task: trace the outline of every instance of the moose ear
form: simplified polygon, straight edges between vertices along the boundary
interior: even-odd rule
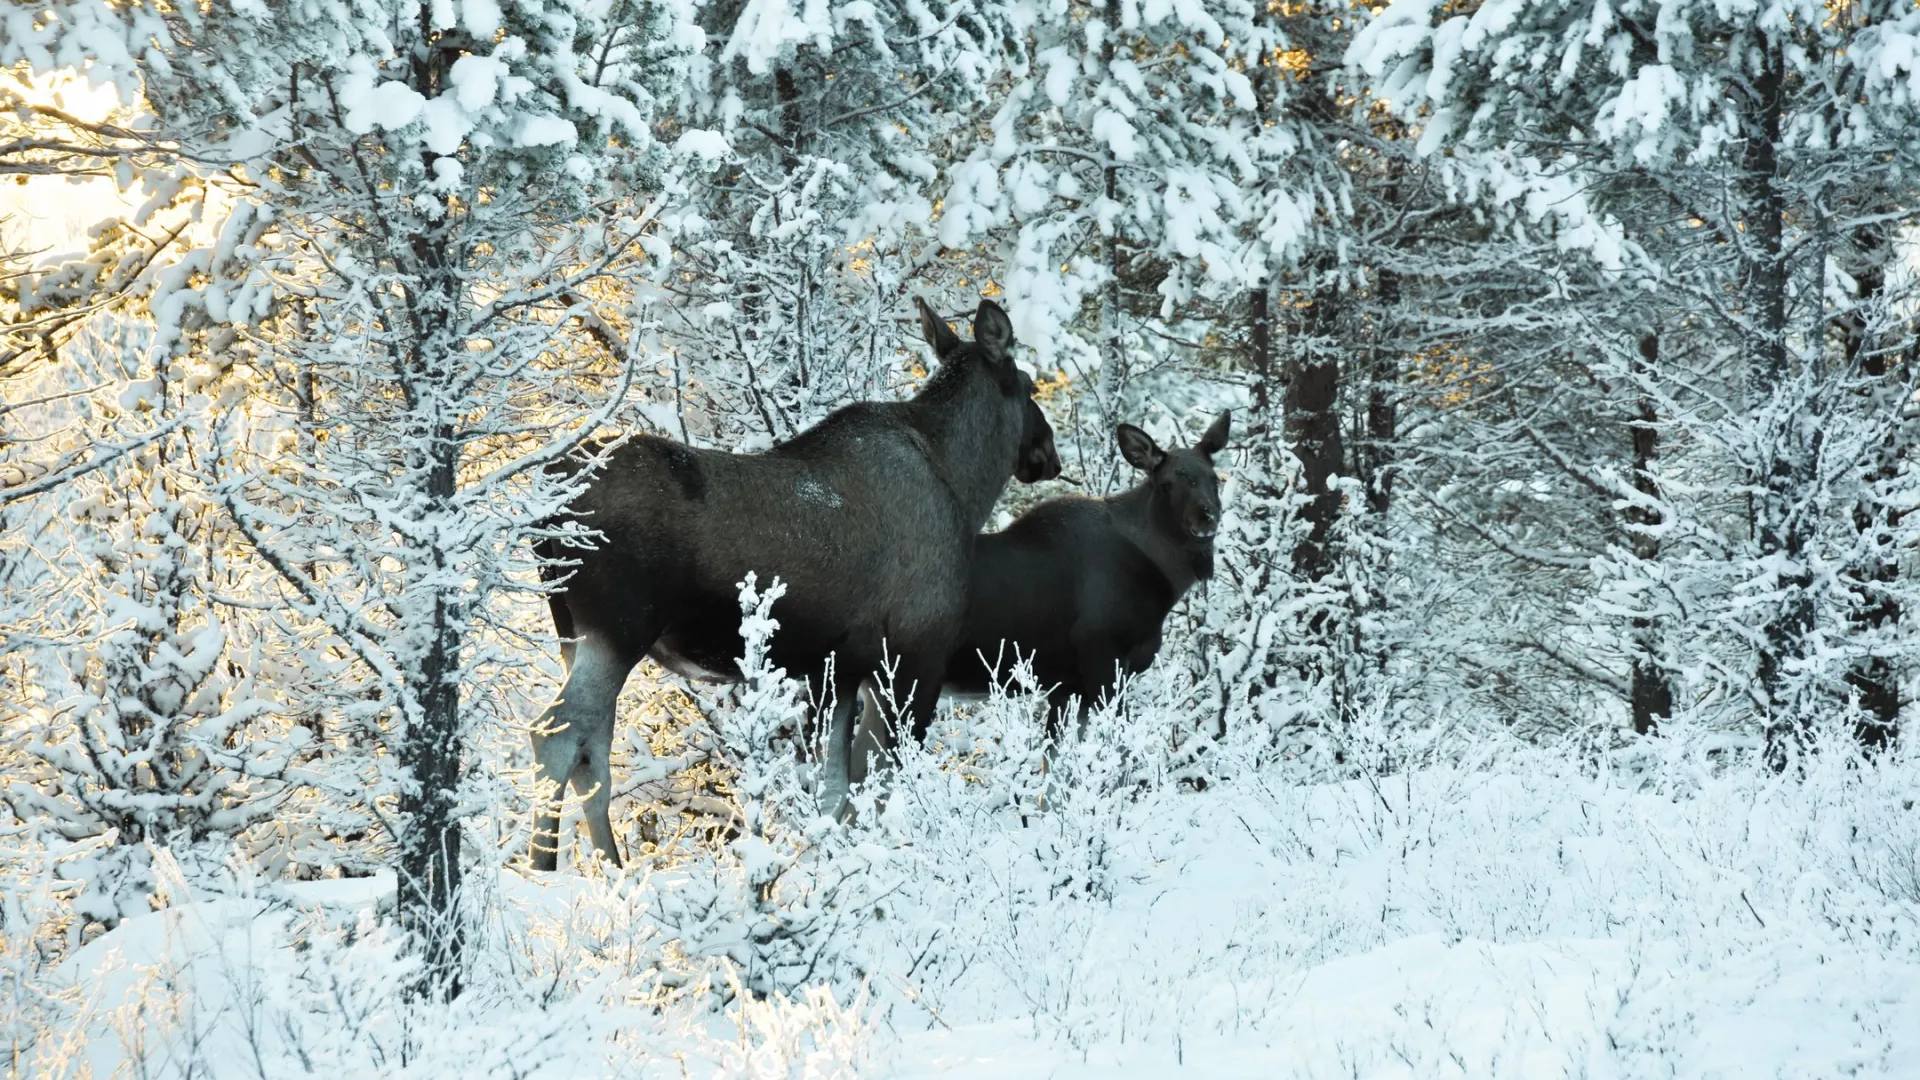
[[[944,358],[960,347],[961,343],[958,337],[943,319],[933,311],[923,298],[915,297],[923,337],[934,348],[936,356]]]
[[[1229,435],[1230,421],[1230,410],[1222,412],[1204,433],[1196,448],[1200,452],[1211,457],[1226,447]]]
[[[998,354],[1003,355],[1013,346],[1014,336],[1010,320],[1002,308],[991,300],[983,299],[975,313],[973,330],[975,342]]]
[[[1122,423],[1116,429],[1116,438],[1123,456],[1128,463],[1139,469],[1150,472],[1163,462],[1166,456],[1146,432],[1130,424]]]

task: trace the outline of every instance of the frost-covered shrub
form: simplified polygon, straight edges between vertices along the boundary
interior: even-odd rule
[[[464,991],[454,1002],[428,1001],[410,992],[422,960],[390,917],[394,879],[276,885],[236,874],[217,899],[202,898],[124,923],[43,976],[36,989],[62,988],[57,1010],[0,1016],[0,1023],[25,1018],[32,1037],[12,1061],[38,1077],[133,1075],[173,1079],[306,1075],[520,1078],[705,1076],[744,1079],[855,1076],[870,1057],[871,1031],[862,994],[842,1003],[821,987],[760,1000],[750,994],[723,1011],[665,987],[654,964],[660,937],[645,915],[647,890],[634,880],[575,878],[558,888],[505,874],[474,871],[470,898],[489,910],[473,924]]]
[[[69,843],[94,838],[106,841],[88,855],[61,860],[58,873],[85,886],[73,901],[75,914],[107,926],[148,909],[155,886],[151,862],[154,845],[171,846],[183,860],[219,866],[230,839],[273,815],[285,787],[280,778],[304,742],[304,728],[277,738],[263,723],[275,708],[250,674],[250,658],[234,649],[221,613],[208,598],[211,574],[207,552],[219,542],[213,509],[182,486],[179,474],[149,453],[132,468],[114,469],[69,504],[71,551],[57,572],[65,576],[63,593],[44,595],[50,606],[32,668],[36,681],[13,723],[28,764],[0,784],[0,798],[19,822]],[[178,455],[185,444],[171,439],[162,447]]]
[[[762,997],[819,983],[852,993],[857,978],[846,954],[859,927],[888,886],[890,854],[822,815],[813,794],[802,785],[797,754],[809,711],[805,685],[769,663],[768,645],[778,625],[770,612],[786,588],[777,579],[762,591],[751,572],[741,585],[743,681],[716,723],[721,762],[729,773],[735,815],[720,846],[666,881],[656,880],[658,921],[675,941],[665,960],[668,984],[696,988],[726,1001],[741,989]]]
[[[84,1003],[78,988],[58,976],[56,965],[66,955],[75,919],[69,901],[78,886],[59,870],[62,862],[89,855],[105,843],[98,838],[73,844],[49,844],[26,835],[24,830],[9,830],[0,849],[0,1053],[15,1071],[25,1067],[24,1075],[57,1076],[80,1036],[71,1029],[72,1022],[82,1014]]]

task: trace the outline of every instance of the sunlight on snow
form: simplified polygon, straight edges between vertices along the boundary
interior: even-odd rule
[[[102,219],[128,213],[140,203],[139,187],[123,192],[110,177],[21,176],[0,185],[0,244],[9,250],[25,250],[49,254],[85,248],[88,229]],[[76,71],[68,69],[60,73],[23,79],[13,72],[0,77],[0,100],[15,95],[33,104],[52,105],[83,121],[98,122],[106,119],[123,104],[115,86],[91,84]]]

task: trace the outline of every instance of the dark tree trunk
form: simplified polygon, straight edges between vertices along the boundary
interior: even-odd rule
[[[793,302],[793,345],[798,386],[809,386],[818,366],[814,352],[817,343],[814,324],[819,319],[820,283],[814,267],[814,254],[804,243],[798,263]],[[805,121],[801,92],[791,66],[782,66],[775,72],[775,86],[783,138],[782,165],[792,183],[797,181],[813,142]]]
[[[1248,335],[1247,347],[1255,380],[1253,390],[1254,428],[1264,432],[1263,445],[1272,445],[1273,353],[1272,263],[1269,258],[1256,284],[1247,292]],[[1274,124],[1285,94],[1272,61],[1253,65],[1247,73],[1254,89],[1256,114],[1263,126]],[[1279,34],[1275,24],[1279,9],[1273,6],[1262,5],[1255,8],[1255,24],[1261,34]],[[1267,177],[1260,182],[1259,197],[1266,199],[1279,183],[1277,178]]]
[[[459,993],[463,935],[459,909],[461,838],[458,802],[464,752],[459,677],[462,630],[457,608],[459,597],[440,584],[450,577],[446,550],[425,546],[414,555],[431,566],[426,585],[413,587],[430,598],[428,610],[412,612],[420,622],[407,629],[426,644],[404,673],[415,709],[399,742],[398,756],[404,779],[399,801],[400,834],[397,838],[398,916],[423,956],[420,993],[449,999]],[[437,393],[457,374],[447,360],[460,354],[448,348],[440,357],[431,355],[449,344],[446,334],[429,334],[416,370],[425,393],[416,405],[424,420],[421,516],[428,520],[454,513],[459,449],[451,423],[435,414],[446,408]],[[452,314],[416,310],[416,316],[428,315],[427,324],[448,325],[435,316]]]
[[[1658,663],[1659,631],[1652,617],[1636,616],[1632,621],[1632,644],[1633,654],[1630,699],[1634,732],[1644,735],[1656,732],[1659,722],[1672,714],[1672,690],[1664,670]],[[1632,483],[1636,490],[1651,499],[1660,494],[1650,469],[1656,453],[1658,434],[1658,412],[1652,399],[1643,390],[1637,398],[1635,420],[1630,424],[1633,460]],[[1630,527],[1628,539],[1636,559],[1650,563],[1659,557],[1659,540],[1646,530],[1660,523],[1661,515],[1657,510],[1635,505],[1624,514]],[[1638,347],[1639,361],[1633,366],[1634,375],[1644,377],[1652,371],[1659,358],[1659,336],[1651,333],[1642,338]]]
[[[1332,320],[1332,304],[1327,296],[1315,295],[1290,310],[1296,313],[1295,333],[1287,351],[1284,428],[1287,445],[1301,464],[1300,489],[1309,497],[1301,513],[1309,525],[1309,535],[1294,548],[1292,560],[1296,575],[1317,582],[1332,569],[1331,534],[1339,513],[1341,496],[1330,484],[1345,462],[1338,405],[1340,368],[1328,338]],[[1319,275],[1310,272],[1305,279],[1311,291]]]
[[[1354,452],[1354,469],[1365,493],[1366,514],[1363,525],[1375,543],[1366,554],[1375,563],[1366,567],[1368,602],[1376,612],[1385,610],[1389,601],[1384,588],[1372,583],[1384,581],[1392,571],[1382,563],[1390,559],[1388,540],[1388,515],[1392,505],[1398,413],[1399,349],[1394,334],[1398,324],[1397,309],[1401,293],[1401,276],[1391,269],[1377,268],[1366,373],[1367,383],[1364,428]],[[1357,617],[1349,619],[1348,636],[1354,657],[1368,656],[1375,670],[1384,674],[1390,661],[1389,648],[1384,641],[1369,644],[1363,637],[1363,621]],[[1388,199],[1398,202],[1398,164],[1388,167],[1394,183],[1388,187]]]
[[[1388,336],[1393,325],[1392,312],[1400,297],[1400,276],[1392,270],[1381,269],[1377,273],[1375,300],[1380,313],[1374,320],[1374,333],[1370,348],[1370,364],[1366,413],[1366,438],[1356,457],[1358,475],[1365,485],[1368,511],[1375,516],[1384,516],[1391,508],[1395,441],[1397,437],[1398,350]]]
[[[407,471],[420,488],[414,522],[422,538],[411,556],[428,567],[408,566],[410,604],[401,634],[421,644],[405,655],[405,691],[414,707],[396,748],[401,777],[396,869],[398,916],[423,961],[416,993],[447,1000],[459,995],[464,939],[459,903],[462,871],[459,799],[465,752],[459,679],[463,638],[460,580],[448,564],[449,551],[437,541],[441,523],[455,515],[461,445],[456,436],[457,395],[467,349],[458,329],[464,294],[459,272],[460,254],[443,230],[413,235],[405,327],[395,327],[410,341],[401,377],[410,413]],[[416,64],[417,87],[430,98],[441,90],[451,61],[443,52]]]
[[[1112,233],[1106,238],[1108,279],[1102,290],[1102,340],[1101,345],[1102,363],[1108,384],[1116,395],[1126,386],[1129,373],[1121,325],[1124,233],[1120,215],[1116,214],[1112,224]],[[1106,0],[1105,18],[1106,30],[1101,43],[1101,70],[1110,72],[1117,54],[1118,41],[1123,30],[1119,0]],[[1111,205],[1121,205],[1117,166],[1108,163],[1102,171],[1102,192]],[[1119,402],[1115,399],[1109,407],[1119,407]]]
[[[799,168],[803,151],[803,139],[800,92],[791,67],[783,66],[775,71],[775,90],[779,105],[782,145],[782,167],[790,173]]]
[[[1792,670],[1803,656],[1813,625],[1812,578],[1804,563],[1805,534],[1798,514],[1813,450],[1799,424],[1788,423],[1778,431],[1763,467],[1760,490],[1753,502],[1753,533],[1763,559],[1785,568],[1774,584],[1781,597],[1765,628],[1756,672],[1766,701],[1765,733],[1768,759],[1776,769],[1786,770],[1804,741],[1805,703],[1797,692]],[[1761,71],[1753,78],[1748,103],[1755,123],[1744,151],[1743,200],[1747,209],[1745,289],[1753,320],[1750,377],[1754,407],[1766,409],[1789,376],[1788,331],[1788,270],[1784,240],[1784,219],[1787,209],[1778,159],[1786,92],[1782,45],[1770,44],[1763,54]]]
[[[1271,285],[1264,277],[1259,284],[1248,292],[1248,349],[1255,380],[1253,390],[1255,424],[1262,426],[1271,424],[1272,342]]]
[[[449,999],[459,994],[464,937],[459,910],[462,841],[457,802],[462,766],[461,702],[457,674],[461,635],[444,601],[436,601],[425,630],[432,640],[414,675],[418,720],[409,726],[400,751],[408,782],[398,802],[404,831],[398,846],[398,909],[401,921],[423,954],[421,993]]]
[[[1853,509],[1853,524],[1865,541],[1866,559],[1849,569],[1854,582],[1851,620],[1857,634],[1871,638],[1900,621],[1901,607],[1891,588],[1898,580],[1898,561],[1894,558],[1892,529],[1899,524],[1901,512],[1864,498]],[[1872,653],[1854,662],[1846,677],[1862,712],[1855,734],[1863,749],[1884,749],[1897,733],[1901,704],[1898,673],[1889,657]],[[1869,321],[1857,308],[1840,321],[1848,372],[1857,369],[1873,381],[1865,390],[1871,399],[1868,408],[1900,411],[1905,386],[1895,376],[1899,366],[1879,343],[1869,341]],[[1903,430],[1893,423],[1866,470],[1868,483],[1887,481],[1897,476],[1902,456]],[[1886,277],[1884,263],[1877,262],[1859,275],[1863,307],[1884,297]],[[1887,257],[1887,244],[1872,245],[1871,255],[1880,261]]]

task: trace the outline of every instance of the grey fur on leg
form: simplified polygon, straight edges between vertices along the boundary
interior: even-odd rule
[[[857,727],[857,706],[861,696],[857,684],[836,689],[826,737],[825,755],[821,765],[819,787],[819,805],[822,812],[842,821],[850,810],[849,795],[851,784],[855,778],[852,753]]]
[[[618,866],[619,858],[608,815],[611,788],[609,762],[616,701],[631,665],[623,663],[610,650],[588,639],[575,643],[567,679],[554,703],[543,714],[540,729],[533,738],[538,780],[570,782],[576,793],[587,797],[587,823],[597,849]],[[536,871],[557,868],[560,816],[553,802],[542,799],[536,810],[530,862]]]
[[[581,756],[584,738],[576,726],[534,734],[533,740],[536,765],[536,810],[530,857],[534,870],[549,871],[557,868],[560,820],[557,803],[544,795],[545,784],[559,777],[561,788],[554,793],[557,799]],[[550,708],[542,723],[543,728],[552,725],[554,708]]]
[[[854,783],[864,783],[875,766],[883,767],[891,755],[889,747],[896,744],[891,724],[885,717],[878,703],[871,683],[862,683],[859,691],[860,711],[850,761],[850,777]]]
[[[624,865],[610,821],[611,782],[608,754],[599,743],[590,743],[571,777],[572,790],[584,797],[583,818],[596,852],[616,867]]]

